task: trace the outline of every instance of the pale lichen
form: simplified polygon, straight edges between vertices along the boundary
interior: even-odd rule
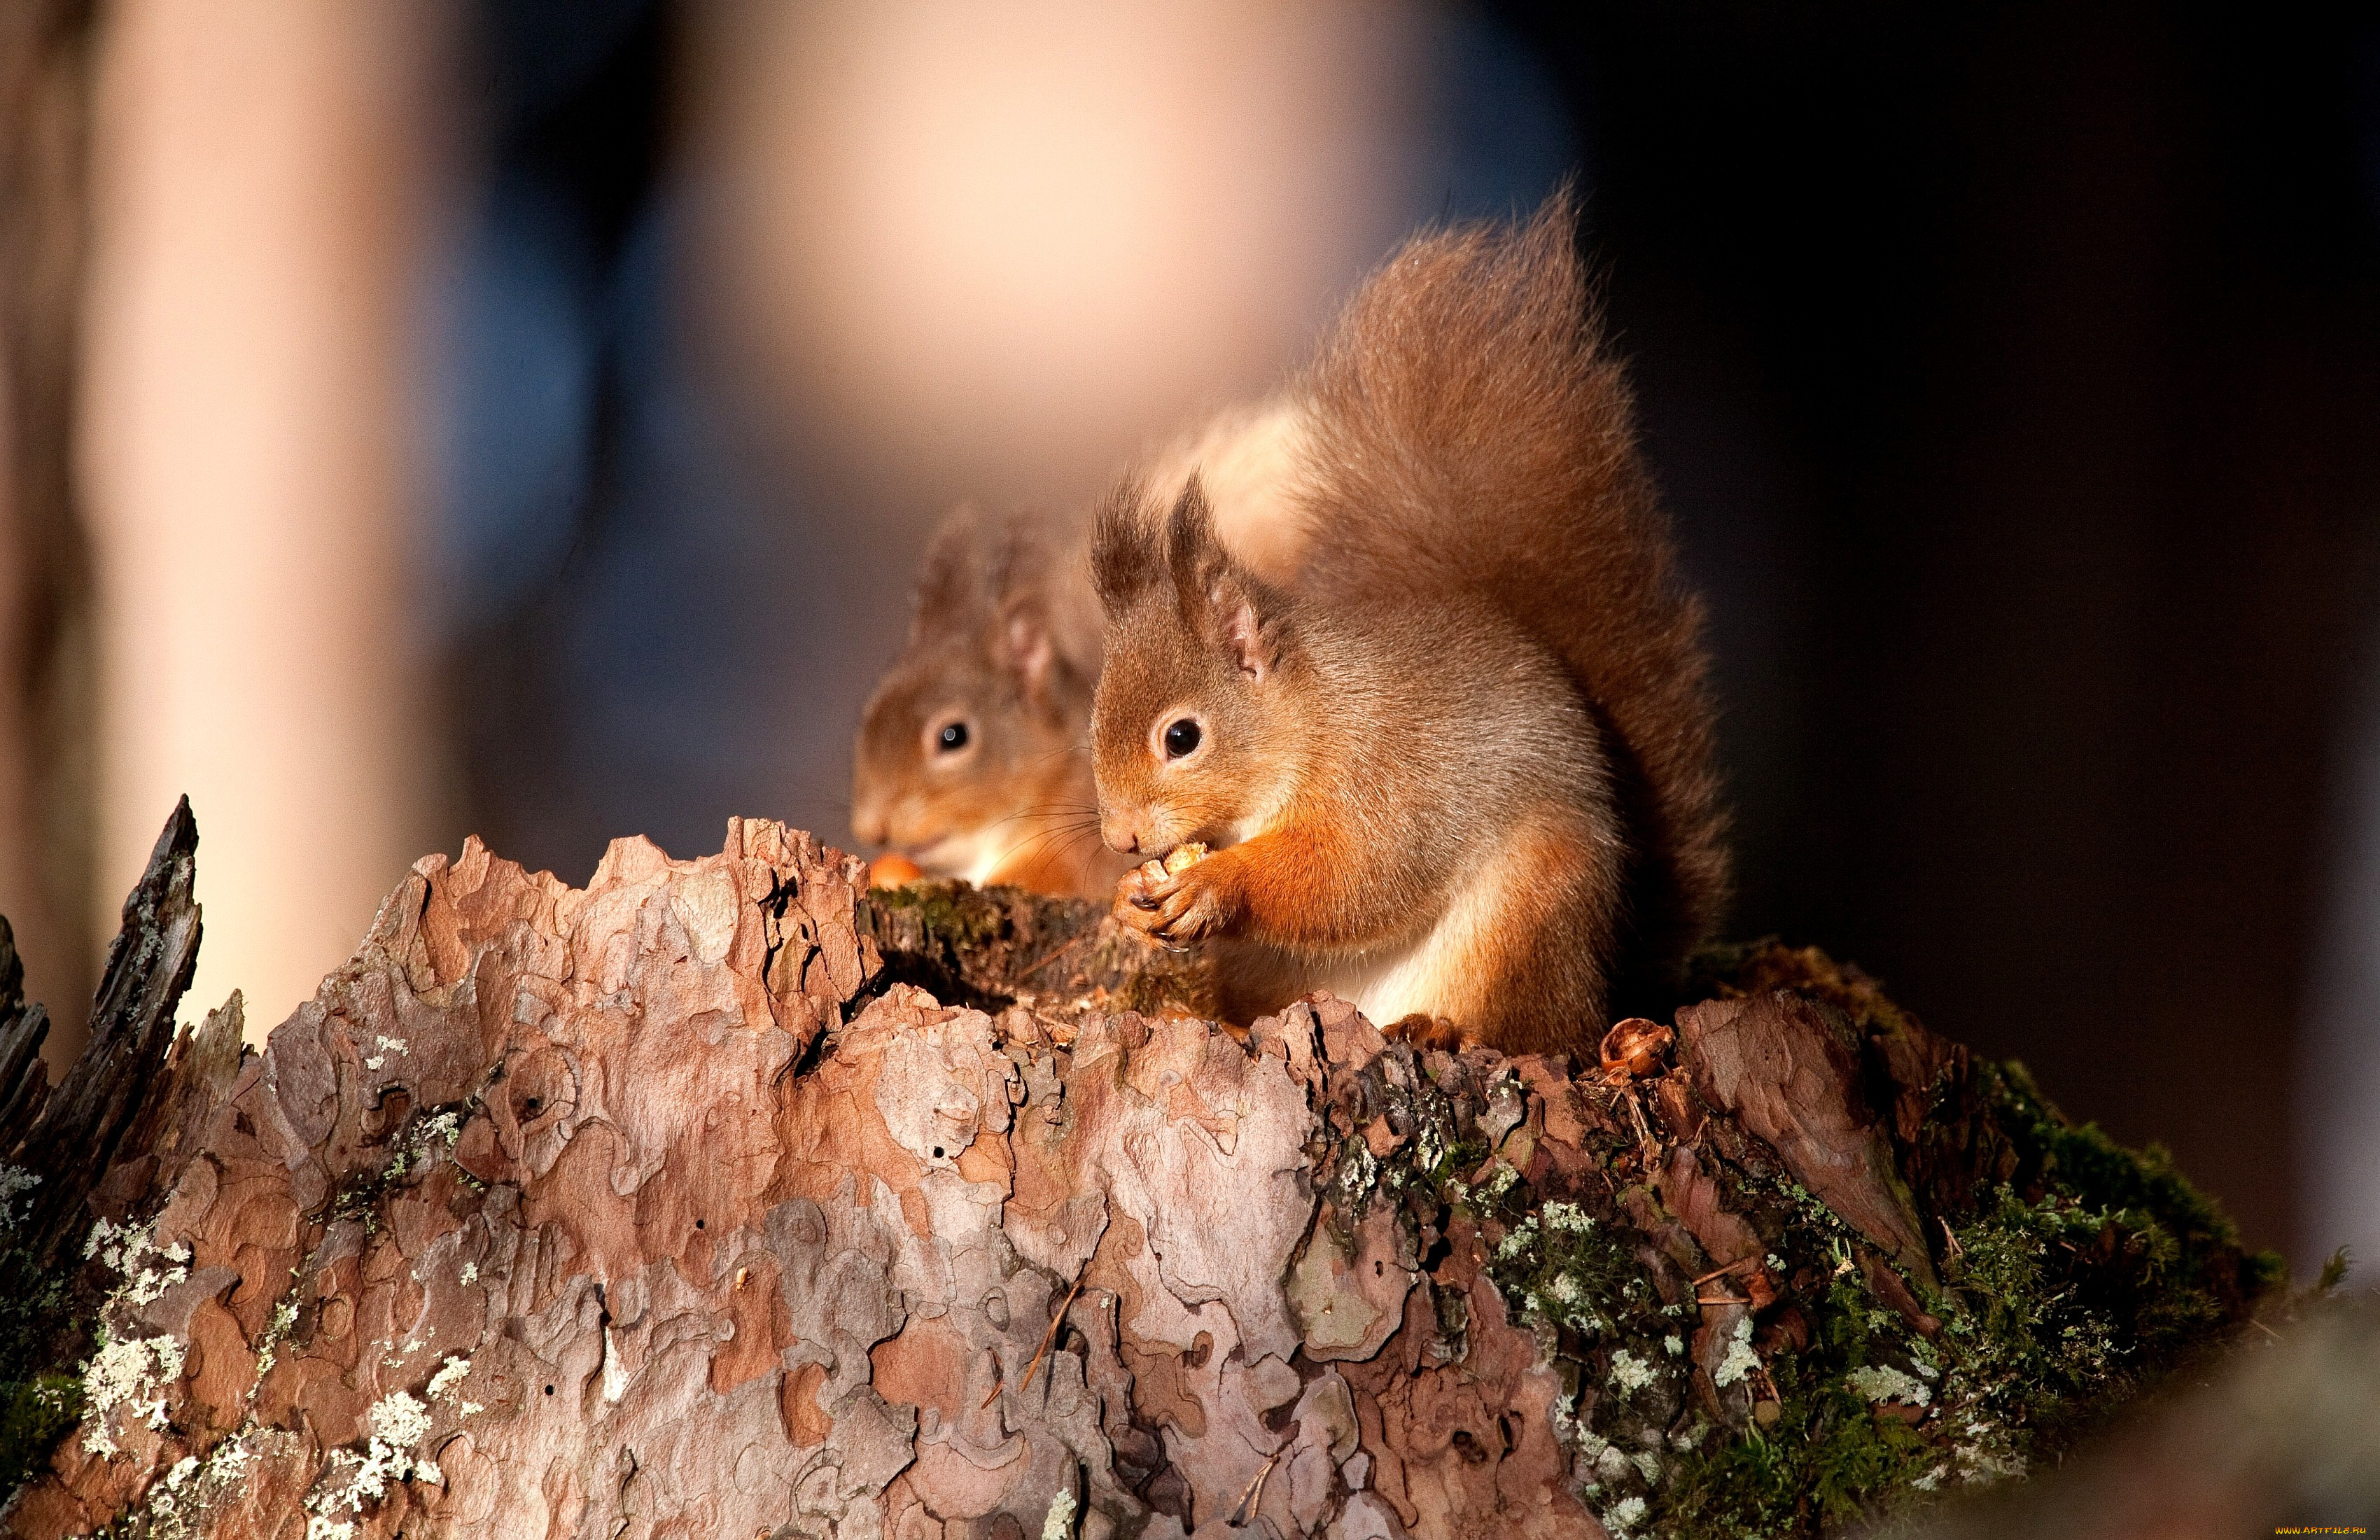
[[[86,1451],[110,1458],[120,1451],[110,1425],[116,1409],[123,1408],[136,1420],[161,1430],[165,1425],[165,1398],[160,1391],[179,1377],[187,1356],[183,1344],[169,1335],[104,1341],[82,1372],[82,1386],[87,1428],[82,1443]]]
[[[484,1405],[459,1396],[458,1388],[468,1376],[470,1370],[470,1360],[466,1357],[448,1355],[430,1382],[426,1392],[431,1400],[447,1401],[455,1406],[459,1414],[468,1417],[484,1411]]]
[[[0,1231],[13,1230],[18,1219],[18,1200],[40,1183],[42,1179],[37,1173],[0,1161]]]
[[[469,1359],[448,1354],[438,1371],[433,1375],[426,1388],[426,1394],[432,1401],[443,1400],[468,1376],[470,1367]]]
[[[1728,1352],[1712,1376],[1713,1384],[1723,1388],[1732,1385],[1761,1367],[1761,1362],[1756,1352],[1751,1345],[1752,1323],[1748,1316],[1739,1320],[1729,1342]]]
[[[1907,1373],[1888,1365],[1869,1365],[1848,1371],[1844,1380],[1852,1389],[1872,1402],[1900,1401],[1913,1406],[1925,1406],[1931,1399],[1931,1392],[1925,1385]]]
[[[152,1303],[171,1288],[187,1279],[191,1252],[182,1242],[158,1248],[153,1240],[154,1224],[117,1225],[103,1217],[97,1220],[82,1249],[85,1258],[96,1257],[105,1267],[121,1274],[121,1281],[109,1294],[110,1303],[123,1299],[137,1306]]]
[[[251,1421],[204,1456],[187,1455],[176,1462],[150,1490],[145,1526],[134,1532],[151,1540],[191,1540],[218,1532],[213,1521],[225,1502],[241,1491],[256,1452],[249,1445],[260,1433]]]
[[[366,1414],[371,1435],[362,1454],[350,1449],[333,1450],[317,1489],[306,1498],[309,1540],[353,1534],[352,1516],[383,1500],[392,1484],[410,1479],[439,1484],[443,1474],[434,1464],[416,1459],[414,1451],[431,1430],[431,1413],[422,1401],[400,1389],[376,1402]]]
[[[419,1444],[430,1430],[431,1418],[429,1410],[422,1401],[401,1389],[394,1392],[370,1409],[368,1417],[376,1440],[399,1449],[408,1449]]]
[[[1653,1364],[1638,1358],[1624,1348],[1613,1352],[1607,1382],[1623,1398],[1651,1384],[1658,1374]]]
[[[1541,1211],[1544,1225],[1548,1231],[1583,1235],[1592,1231],[1595,1225],[1595,1219],[1578,1204],[1562,1200],[1552,1200],[1545,1204]]]
[[[299,1309],[294,1300],[285,1299],[276,1304],[260,1339],[255,1376],[260,1382],[275,1363],[278,1345],[285,1340],[296,1323]]]

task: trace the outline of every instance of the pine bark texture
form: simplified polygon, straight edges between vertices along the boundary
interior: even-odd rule
[[[942,886],[867,895],[862,864],[771,822],[733,819],[721,855],[674,861],[642,839],[615,843],[583,891],[469,846],[417,863],[351,959],[256,1052],[240,1053],[238,997],[115,1101],[120,1147],[77,1180],[72,1153],[18,1139],[5,1154],[89,1210],[50,1228],[81,1242],[102,1336],[81,1376],[80,1421],[0,1518],[7,1535],[515,1536],[1550,1535],[1751,1531],[1810,1531],[1844,1514],[1758,1486],[1729,1463],[1755,1437],[1886,1461],[1847,1488],[1853,1515],[1920,1473],[1984,1481],[2048,1449],[2057,1422],[1953,1339],[1977,1316],[1961,1290],[1995,1202],[2071,1207],[2021,1095],[1816,954],[1752,948],[1677,1014],[1674,1047],[1627,1066],[1415,1050],[1324,996],[1235,1034],[1195,1015],[1208,996],[1196,960],[1157,951],[1087,906]],[[2192,1279],[2187,1318],[2157,1338],[2143,1311],[2107,1316],[2134,1337],[2088,1394],[2121,1394],[2171,1353],[2238,1325],[2261,1282],[2254,1262],[2216,1231],[2183,1236],[2155,1260]],[[2187,1229],[2154,1194],[2106,1223],[2091,1278],[2120,1293],[2142,1266],[2131,1238]],[[150,1001],[188,965],[164,941],[128,945],[124,999]],[[1955,1392],[2007,1426],[1988,1449],[1937,1416]],[[1852,1360],[1826,1355],[1845,1310],[1863,1321]]]

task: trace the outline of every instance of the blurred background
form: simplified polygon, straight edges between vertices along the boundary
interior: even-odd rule
[[[16,0],[0,10],[0,902],[70,1050],[117,906],[176,794],[193,797],[207,934],[190,1014],[242,986],[260,1037],[346,955],[410,859],[479,832],[497,852],[583,883],[610,837],[643,831],[680,855],[715,850],[729,814],[772,815],[846,841],[848,748],[861,700],[900,644],[921,538],[954,502],[1079,503],[1191,414],[1262,390],[1400,235],[1435,219],[1523,212],[1572,176],[1655,466],[1713,612],[1742,882],[1732,929],[1824,944],[1982,1053],[2022,1056],[2069,1112],[2171,1147],[2262,1243],[2305,1269],[2341,1243],[2380,1255],[2380,25],[2188,6],[1307,3],[747,4],[604,0]]]

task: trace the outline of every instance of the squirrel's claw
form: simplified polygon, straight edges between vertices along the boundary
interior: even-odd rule
[[[1459,1052],[1476,1044],[1478,1040],[1474,1034],[1451,1020],[1424,1013],[1414,1013],[1390,1025],[1385,1030],[1390,1037],[1402,1037],[1421,1050],[1439,1049],[1450,1052]]]
[[[1113,912],[1123,923],[1172,945],[1184,945],[1215,932],[1228,918],[1229,903],[1220,887],[1202,862],[1160,880],[1152,880],[1141,867],[1127,873],[1120,882]]]

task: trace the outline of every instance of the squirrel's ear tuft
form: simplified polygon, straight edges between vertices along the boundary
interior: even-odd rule
[[[986,578],[1000,542],[994,520],[975,503],[961,503],[938,526],[923,558],[914,597],[913,634],[948,626],[952,622],[971,614],[981,616],[990,597]]]
[[[1195,629],[1222,649],[1238,669],[1253,679],[1263,680],[1278,666],[1284,628],[1281,604],[1274,594],[1233,560],[1215,534],[1211,514],[1197,476],[1191,476],[1168,522],[1168,561],[1182,615]]]
[[[1212,591],[1219,577],[1230,570],[1232,564],[1214,531],[1212,516],[1199,476],[1194,471],[1188,478],[1167,520],[1167,563],[1185,616],[1195,616],[1202,604],[1202,597]]]
[[[1096,518],[1091,543],[1090,563],[1093,583],[1103,608],[1111,618],[1121,614],[1135,598],[1155,585],[1164,573],[1165,563],[1159,527],[1144,505],[1144,491],[1138,480],[1128,478],[1114,489]]]

